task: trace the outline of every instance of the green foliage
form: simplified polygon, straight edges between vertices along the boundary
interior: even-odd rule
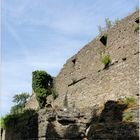
[[[111,61],[111,59],[109,55],[102,55],[101,57],[101,61],[105,66],[106,69]]]
[[[53,85],[53,79],[47,72],[43,71],[42,71],[36,70],[38,71],[34,71],[32,74],[32,87],[35,93],[36,93],[36,97],[39,103],[39,105],[41,108],[45,106],[46,101],[46,97],[51,94],[51,89]]]
[[[2,118],[3,124],[3,128],[5,128],[11,125],[12,124],[16,124],[19,119],[25,120],[23,119],[28,119],[33,116],[36,112],[36,111],[32,109],[27,109],[29,110],[24,110],[24,111],[17,114],[9,114]]]
[[[23,108],[23,106],[17,105],[13,106],[12,106],[10,110],[10,113],[13,114],[17,114],[22,112]]]
[[[106,28],[108,29],[112,27],[112,22],[109,18],[105,18]]]
[[[22,94],[18,94],[14,95],[13,100],[14,103],[20,104],[24,105],[25,104],[27,100],[30,96],[28,93],[20,93]]]
[[[18,94],[14,95],[13,100],[14,104],[15,103],[17,104],[11,108],[11,113],[13,114],[17,113],[22,112],[22,111],[25,106],[25,104],[27,100],[30,96],[28,93],[20,93],[22,94]]]
[[[40,88],[36,89],[36,98],[38,102],[40,107],[44,107],[46,102],[46,97],[50,94],[49,90],[48,90],[44,88]]]
[[[136,103],[136,99],[133,97],[126,97],[126,99],[124,101],[125,104],[129,106],[134,105]]]
[[[134,32],[138,32],[139,30],[139,24],[135,24],[134,27]]]
[[[52,83],[53,79],[52,78],[47,72],[43,71],[41,71],[37,70],[33,72],[32,75],[32,87],[35,92],[37,91],[35,90],[38,90],[40,88],[46,88],[46,89],[51,86],[52,86]]]
[[[131,112],[125,112],[123,115],[123,121],[128,122],[128,121],[132,121],[133,119],[133,113]]]
[[[105,27],[104,28],[99,25],[98,28],[100,34],[104,34],[102,33],[109,29],[114,25],[118,23],[120,20],[117,18],[113,23],[109,18],[105,18]]]
[[[0,119],[0,128],[4,128],[4,118],[2,116]]]
[[[58,96],[58,94],[55,88],[52,88],[51,90],[54,101]]]

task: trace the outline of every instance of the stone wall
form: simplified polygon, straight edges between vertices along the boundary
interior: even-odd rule
[[[99,36],[89,43],[76,54],[68,60],[56,78],[54,83],[59,96],[55,101],[51,96],[47,96],[47,103],[45,107],[30,117],[22,117],[26,119],[17,119],[16,122],[10,124],[6,129],[5,140],[85,140],[82,138],[88,138],[88,140],[119,140],[128,139],[138,140],[138,118],[139,110],[137,98],[139,94],[138,89],[139,59],[138,36],[138,32],[134,32],[135,21],[138,16],[138,11],[125,18],[106,32]],[[108,68],[104,69],[104,65],[101,61],[101,52],[111,56],[111,62]],[[38,105],[35,98],[35,94],[33,94],[30,101],[27,103],[26,108],[37,108]],[[124,102],[126,98],[132,96],[137,100],[130,106]],[[102,37],[107,33],[107,43],[105,44],[101,43]],[[129,119],[126,123],[123,119],[124,114],[127,114]]]
[[[38,101],[36,99],[36,94],[33,92],[29,100],[25,105],[25,109],[31,109],[29,108],[34,109],[38,109],[39,107]]]
[[[124,138],[127,140],[138,140],[138,134],[139,130],[138,117],[139,112],[138,109],[138,102],[136,99],[132,106],[127,105],[118,101],[116,101],[110,100],[105,103],[102,108],[98,106],[95,106],[91,108],[89,108],[82,112],[77,109],[69,108],[65,111],[63,108],[56,110],[50,106],[51,107],[47,107],[40,110],[36,113],[29,117],[21,117],[25,119],[18,118],[20,119],[14,120],[17,122],[11,122],[7,128],[6,127],[5,140],[85,140],[81,138],[86,138],[89,140],[94,140],[92,139],[101,140],[123,140]],[[122,118],[124,118],[124,114],[128,113],[131,112],[132,116],[132,117],[127,118],[127,122]]]
[[[89,43],[83,48],[75,55],[68,60],[58,75],[55,80],[55,85],[59,95],[54,104],[58,105],[63,106],[63,102],[67,93],[68,104],[71,108],[74,104],[77,108],[83,108],[91,106],[95,104],[99,104],[106,101],[111,99],[114,100],[124,96],[129,96],[133,95],[134,96],[138,94],[138,72],[139,58],[138,37],[138,33],[134,31],[135,20],[138,16],[138,12],[136,12],[131,15],[125,18],[112,28],[108,30],[105,34],[107,33],[107,45],[105,46],[100,40],[103,35],[98,36],[98,37]],[[103,51],[107,54],[109,54],[111,58],[111,64],[108,69],[104,69],[104,65],[101,61],[101,55],[100,55]]]

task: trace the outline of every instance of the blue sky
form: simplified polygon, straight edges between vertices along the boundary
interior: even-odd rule
[[[104,19],[107,17],[113,21],[118,18],[122,18],[128,15],[133,12],[138,4],[138,0],[72,0],[2,0],[1,6],[2,26],[1,31],[2,35],[1,40],[1,45],[2,49],[1,54],[2,59],[1,63],[2,67],[1,72],[2,77],[1,80],[1,86],[0,103],[1,115],[8,113],[12,105],[13,105],[12,100],[13,95],[23,92],[27,92],[31,93],[32,89],[31,87],[32,81],[32,71],[37,70],[44,70],[51,74],[52,76],[56,76],[59,72],[66,60],[74,54],[86,44],[98,35],[98,25],[104,26],[105,24]]]

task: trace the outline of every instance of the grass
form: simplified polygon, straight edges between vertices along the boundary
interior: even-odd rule
[[[102,55],[101,57],[101,61],[105,66],[105,68],[108,66],[111,61],[111,59],[109,55]]]
[[[133,113],[131,112],[125,112],[123,115],[123,121],[128,122],[133,120]]]
[[[135,104],[136,104],[136,99],[134,97],[130,96],[131,97],[127,97],[124,99],[124,103],[128,106],[131,106]]]
[[[2,118],[1,122],[3,123],[1,123],[3,128],[5,128],[11,125],[12,124],[16,124],[19,119],[23,121],[23,120],[27,120],[31,117],[36,113],[36,111],[31,109],[27,109],[27,110],[22,111],[24,112],[13,114],[9,114]]]

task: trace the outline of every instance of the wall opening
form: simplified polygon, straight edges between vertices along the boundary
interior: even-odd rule
[[[102,43],[102,44],[106,46],[107,44],[107,35],[103,35],[100,39],[100,40]]]
[[[136,18],[135,21],[138,25],[139,23],[139,18]]]
[[[68,87],[74,85],[79,82],[87,78],[85,77],[82,78],[78,80],[76,80],[74,79],[71,84],[68,85]]]
[[[76,63],[76,58],[72,60],[72,61],[75,66]]]
[[[72,124],[76,122],[76,120],[72,119],[64,119],[62,120],[58,120],[59,123],[63,125],[67,125]]]
[[[123,61],[126,61],[126,58],[122,58]]]

